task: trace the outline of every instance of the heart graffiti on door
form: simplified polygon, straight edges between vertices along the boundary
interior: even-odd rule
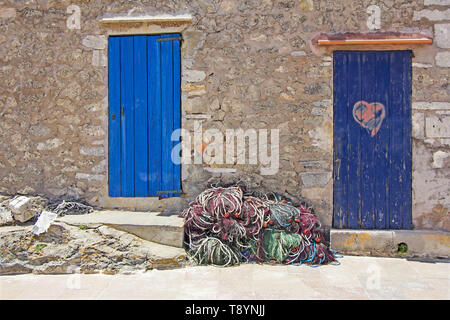
[[[376,135],[381,126],[386,114],[384,105],[380,103],[376,102],[369,103],[365,101],[359,101],[354,104],[353,110],[353,116],[356,122],[364,128],[370,133],[372,137]]]

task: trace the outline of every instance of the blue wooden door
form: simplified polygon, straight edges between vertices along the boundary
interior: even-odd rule
[[[412,227],[411,220],[411,51],[335,51],[334,56],[334,204],[333,228],[362,229],[408,229]]]
[[[173,131],[181,127],[180,115],[181,87],[180,70],[180,49],[179,34],[162,35],[116,36],[109,37],[109,137],[109,196],[114,197],[136,197],[159,196],[163,197],[178,196],[181,192],[180,165],[173,162],[171,157],[172,149],[180,141],[172,141],[171,136]]]

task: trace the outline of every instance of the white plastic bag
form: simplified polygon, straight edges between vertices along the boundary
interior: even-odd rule
[[[37,235],[42,234],[40,233],[46,232],[50,225],[54,222],[57,217],[57,214],[49,211],[44,210],[40,215],[37,221],[33,227],[31,231],[33,233]]]

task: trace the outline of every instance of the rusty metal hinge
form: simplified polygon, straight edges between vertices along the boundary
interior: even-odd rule
[[[156,40],[157,42],[170,41],[174,41],[176,40],[181,41],[182,39],[182,37],[172,37],[168,38],[160,38]]]
[[[183,191],[181,190],[169,190],[165,191],[157,191],[156,193],[159,195],[173,193],[177,194],[178,193],[183,193]]]

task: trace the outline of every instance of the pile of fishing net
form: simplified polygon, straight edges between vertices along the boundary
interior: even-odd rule
[[[70,214],[73,215],[78,215],[87,214],[93,212],[94,210],[92,207],[78,202],[68,201],[63,200],[62,202],[58,203],[53,203],[47,206],[47,210],[55,213],[59,216],[62,216]]]
[[[320,223],[314,214],[312,208],[303,203],[296,205],[277,194],[248,193],[243,185],[231,187],[217,187],[208,189],[201,193],[181,214],[185,222],[185,243],[189,256],[198,264],[211,264],[225,266],[235,265],[244,262],[265,262],[291,264],[299,264],[306,263],[313,266],[329,263],[337,262],[333,252],[326,243],[320,228]]]

